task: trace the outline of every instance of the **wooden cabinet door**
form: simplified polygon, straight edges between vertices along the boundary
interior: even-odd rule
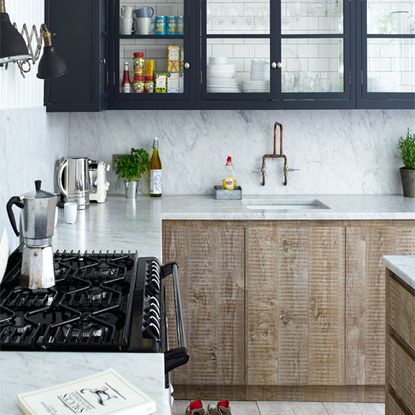
[[[233,222],[175,221],[163,223],[163,262],[177,261],[180,268],[181,290],[190,360],[188,364],[174,372],[172,382],[181,385],[243,385],[245,381],[244,334],[244,225]],[[171,308],[169,314],[170,328],[174,338],[174,318]]]
[[[386,298],[385,268],[381,262],[381,256],[386,255],[402,255],[415,254],[415,229],[413,223],[378,222],[373,224],[351,226],[346,229],[346,381],[348,385],[384,385],[385,381],[385,306]]]
[[[269,223],[248,225],[246,231],[246,285],[247,289],[246,304],[247,338],[246,349],[247,368],[246,373],[248,385],[344,385],[344,326],[345,272],[344,268],[345,246],[345,231],[343,226],[298,223],[288,224]]]

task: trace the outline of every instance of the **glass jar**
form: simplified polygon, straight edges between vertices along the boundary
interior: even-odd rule
[[[144,84],[145,86],[144,78],[143,76],[135,75],[134,77],[133,88],[135,93],[144,93]]]
[[[154,93],[154,78],[150,76],[146,76],[145,79],[144,88],[144,92],[147,93],[151,94]]]
[[[135,52],[134,55],[133,62],[134,70],[134,74],[138,76],[143,76],[144,72],[145,65],[144,54],[143,52]]]

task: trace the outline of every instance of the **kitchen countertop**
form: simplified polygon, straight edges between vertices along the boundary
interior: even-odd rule
[[[415,220],[415,199],[409,199],[401,196],[379,195],[353,195],[325,196],[316,195],[306,196],[247,196],[244,200],[250,200],[254,203],[266,203],[277,199],[287,203],[294,200],[308,201],[317,200],[330,208],[304,211],[258,211],[250,210],[240,201],[217,201],[211,196],[164,196],[160,199],[153,199],[149,197],[140,197],[133,201],[126,199],[122,196],[110,196],[105,204],[100,205],[92,204],[88,210],[79,212],[77,223],[73,225],[63,224],[63,213],[60,209],[59,225],[55,231],[53,242],[54,249],[67,250],[95,251],[111,249],[119,251],[138,250],[140,256],[156,256],[161,258],[161,220]]]
[[[170,410],[167,406],[164,399],[164,358],[163,354],[119,353],[94,353],[32,352],[11,352],[1,351],[0,356],[0,413],[10,415],[22,415],[17,406],[17,394],[31,391],[81,378],[110,368],[114,369],[131,383],[157,402],[157,415],[165,415],[170,414]]]
[[[384,256],[382,259],[384,265],[391,271],[399,278],[408,285],[415,290],[415,256]]]

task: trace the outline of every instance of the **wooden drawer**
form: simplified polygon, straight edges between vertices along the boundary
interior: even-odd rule
[[[410,410],[411,412],[415,414],[415,362],[396,341],[393,337],[389,336],[388,343],[388,373],[389,385],[391,385],[397,394]]]
[[[387,397],[386,398],[386,415],[406,415],[397,403],[392,396],[388,393]]]
[[[413,295],[401,285],[392,277],[388,277],[388,287],[389,293],[388,308],[389,324],[410,347],[415,351],[415,296]]]

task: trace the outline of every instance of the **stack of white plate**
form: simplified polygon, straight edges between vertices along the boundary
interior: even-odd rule
[[[227,63],[227,57],[213,57],[209,59],[209,64],[207,67],[207,93],[239,93],[240,91],[239,85],[235,78],[235,65]]]
[[[245,93],[266,93],[270,92],[270,82],[268,81],[263,81],[247,80],[242,82],[242,91]]]

